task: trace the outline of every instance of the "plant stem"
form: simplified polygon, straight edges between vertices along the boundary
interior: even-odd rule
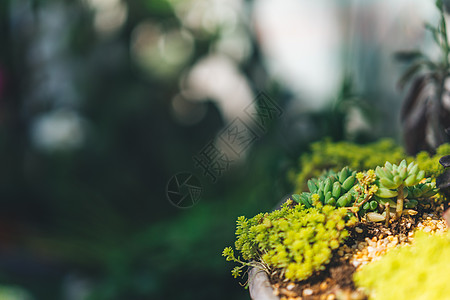
[[[442,0],[439,4],[440,15],[441,19],[439,29],[441,36],[441,42],[440,46],[443,54],[443,67],[441,71],[438,75],[438,87],[436,103],[434,103],[433,108],[434,109],[433,114],[435,117],[431,122],[432,129],[435,135],[435,147],[445,142],[446,138],[444,134],[444,128],[442,128],[441,119],[443,96],[445,92],[445,82],[448,75],[448,71],[450,66],[449,58],[450,48],[448,41],[446,23],[445,17],[444,6]]]
[[[385,214],[386,212],[385,226],[387,227],[389,226],[390,214],[390,204],[388,201],[385,205]]]
[[[357,203],[357,207],[360,207],[366,203],[372,196],[373,195],[368,194],[363,200],[363,201],[358,204]]]
[[[403,211],[404,196],[403,189],[404,185],[402,183],[398,188],[397,204],[396,211],[396,219],[400,219],[401,216]]]
[[[441,3],[440,11],[441,17],[441,36],[443,44],[443,45],[440,46],[443,48],[444,56],[444,65],[446,70],[448,69],[449,65],[449,55],[450,49],[449,47],[447,34],[445,17],[444,12],[443,3]]]

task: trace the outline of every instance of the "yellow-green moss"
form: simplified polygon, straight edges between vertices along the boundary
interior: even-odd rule
[[[430,156],[430,154],[424,151],[417,154],[415,160],[421,169],[426,171],[426,176],[431,176],[435,177],[441,174],[445,170],[439,162],[439,159],[443,156],[450,155],[450,144],[443,144],[436,149],[436,153],[434,156]]]
[[[318,177],[325,170],[331,169],[335,171],[339,170],[346,166],[358,171],[372,169],[379,165],[383,165],[386,161],[390,161],[396,163],[401,161],[406,155],[401,147],[397,146],[392,140],[385,139],[378,142],[365,145],[360,145],[348,142],[338,142],[334,143],[327,139],[322,141],[311,144],[311,152],[301,156],[300,161],[300,173],[294,175],[295,187],[295,191],[300,192],[306,189],[306,183],[309,178]]]
[[[301,205],[297,205],[292,208],[285,204],[282,208],[271,213],[260,214],[250,219],[243,217],[238,218],[237,223],[235,248],[241,253],[243,260],[239,257],[235,257],[234,250],[230,247],[225,248],[223,254],[227,260],[242,264],[231,271],[235,277],[240,276],[240,271],[244,266],[254,265],[253,260],[270,270],[282,269],[282,276],[293,281],[306,279],[316,271],[323,270],[332,257],[332,251],[338,248],[348,235],[346,227],[352,225],[357,221],[354,217],[346,221],[347,210],[343,208],[337,209],[327,205],[306,209]],[[292,204],[292,200],[287,202]]]
[[[448,273],[450,269],[450,235],[429,235],[419,231],[416,235],[415,242],[411,245],[405,246],[392,250],[379,261],[371,263],[355,273],[354,280],[357,285],[365,288],[370,295],[370,299],[377,300],[397,300],[428,299],[450,299],[450,290],[449,277]]]
[[[322,141],[311,144],[311,152],[303,154],[300,158],[299,172],[290,172],[289,177],[295,186],[294,192],[299,193],[306,190],[306,184],[308,179],[319,176],[326,170],[332,170],[337,171],[347,166],[354,170],[359,171],[373,169],[379,165],[383,165],[387,161],[394,163],[398,163],[405,158],[408,163],[414,161],[418,164],[420,169],[425,171],[427,177],[435,177],[443,172],[443,168],[439,163],[439,158],[445,155],[450,155],[450,144],[444,144],[437,148],[436,155],[430,155],[426,152],[420,152],[415,158],[407,155],[400,146],[396,145],[394,141],[389,139],[384,139],[374,143],[364,145],[360,145],[348,142],[338,142],[334,143],[327,139]]]

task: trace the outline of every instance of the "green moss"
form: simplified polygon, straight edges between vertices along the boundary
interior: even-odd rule
[[[250,219],[243,217],[238,218],[236,231],[237,239],[235,245],[236,250],[242,255],[243,260],[235,256],[234,251],[231,247],[225,248],[223,254],[227,260],[241,263],[232,272],[235,277],[240,276],[240,271],[243,267],[258,264],[269,271],[282,269],[282,277],[292,280],[304,280],[317,271],[325,269],[325,265],[330,262],[333,250],[339,247],[348,235],[348,231],[344,228],[352,225],[356,222],[355,218],[346,218],[347,210],[343,208],[337,209],[328,205],[315,207],[306,209],[301,205],[289,207],[292,201],[288,201],[282,208],[271,213],[259,214]]]
[[[340,142],[334,143],[329,140],[320,141],[312,144],[310,153],[302,155],[300,159],[300,171],[297,175],[292,175],[295,183],[295,191],[300,192],[306,189],[306,183],[308,179],[320,176],[326,170],[331,169],[336,171],[341,169],[346,166],[358,171],[374,168],[379,165],[383,165],[386,161],[399,162],[406,156],[402,148],[396,145],[392,140],[385,139],[378,142],[365,145],[359,145],[348,142]]]
[[[428,153],[424,151],[418,153],[415,160],[421,169],[426,171],[426,176],[431,176],[435,177],[441,174],[444,170],[443,166],[439,163],[439,159],[443,156],[450,155],[450,144],[443,144],[437,148],[436,153],[433,157]]]
[[[384,139],[374,143],[364,145],[360,145],[348,142],[338,142],[334,143],[329,140],[320,141],[312,144],[310,153],[303,154],[300,159],[299,168],[299,173],[291,172],[289,176],[295,187],[295,192],[299,193],[306,190],[306,184],[308,179],[319,176],[328,170],[332,170],[337,171],[347,166],[354,170],[359,171],[373,169],[377,166],[383,165],[387,161],[394,163],[398,163],[405,158],[408,163],[414,161],[418,164],[420,169],[425,171],[425,177],[435,177],[443,172],[443,168],[439,163],[439,158],[445,155],[450,155],[450,144],[443,144],[437,150],[436,155],[430,155],[426,152],[420,152],[415,158],[406,155],[402,148],[389,139]]]
[[[418,232],[414,242],[411,246],[405,246],[392,250],[380,260],[372,263],[364,267],[354,275],[354,280],[357,285],[365,288],[370,295],[370,299],[397,300],[408,299],[450,299],[450,286],[448,283],[448,271],[450,267],[450,235],[446,234],[442,236],[436,235],[431,236],[421,232]]]

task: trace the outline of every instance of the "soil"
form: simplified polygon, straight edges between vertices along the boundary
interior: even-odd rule
[[[312,276],[307,280],[297,283],[285,282],[281,281],[276,277],[271,278],[272,283],[277,295],[281,298],[294,299],[303,299],[307,300],[311,299],[336,299],[336,294],[358,295],[360,297],[352,299],[366,299],[365,295],[358,291],[357,291],[352,279],[354,273],[356,269],[350,262],[348,259],[341,258],[336,255],[325,271],[316,274]]]
[[[399,221],[393,221],[386,227],[384,223],[366,222],[360,222],[354,227],[349,230],[350,235],[345,244],[334,252],[332,259],[325,270],[315,274],[308,279],[300,282],[283,281],[276,270],[269,276],[275,294],[283,300],[324,300],[343,299],[362,300],[367,298],[363,291],[356,288],[352,279],[355,271],[371,261],[377,259],[391,249],[409,243],[413,240],[413,232],[417,229],[423,230],[427,232],[446,231],[446,225],[442,218],[444,205],[430,205],[420,209],[421,213],[413,216],[403,216]]]

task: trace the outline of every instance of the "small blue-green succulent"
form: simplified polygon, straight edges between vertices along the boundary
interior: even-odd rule
[[[341,171],[337,173],[331,171],[318,178],[309,179],[307,183],[309,191],[299,194],[294,194],[293,199],[308,208],[315,206],[314,200],[319,201],[323,205],[327,204],[338,207],[344,207],[351,206],[353,199],[354,201],[353,193],[351,190],[354,186],[356,178],[356,171],[352,171],[348,167],[344,167]]]
[[[405,212],[413,214],[417,212],[410,210],[417,207],[420,201],[430,198],[438,192],[435,183],[431,178],[424,178],[425,172],[419,169],[418,165],[413,162],[408,165],[404,159],[398,166],[387,161],[383,167],[377,166],[375,171],[371,169],[363,172],[357,172],[345,167],[337,173],[329,171],[318,178],[310,179],[307,184],[310,191],[292,195],[292,199],[308,208],[319,205],[331,205],[337,207],[347,207],[349,214],[356,214],[360,217],[364,216],[370,221],[386,221],[387,225],[391,217],[391,209],[396,209],[393,218],[398,219]]]
[[[389,205],[397,210],[395,216],[397,219],[401,217],[404,208],[412,208],[416,207],[420,199],[428,198],[436,194],[438,190],[430,178],[424,179],[425,175],[425,171],[419,169],[419,166],[412,161],[408,166],[405,159],[398,165],[397,165],[386,162],[384,167],[378,167],[374,170],[378,178],[378,192],[375,194],[379,201],[392,201]],[[393,201],[395,198],[396,202]]]

